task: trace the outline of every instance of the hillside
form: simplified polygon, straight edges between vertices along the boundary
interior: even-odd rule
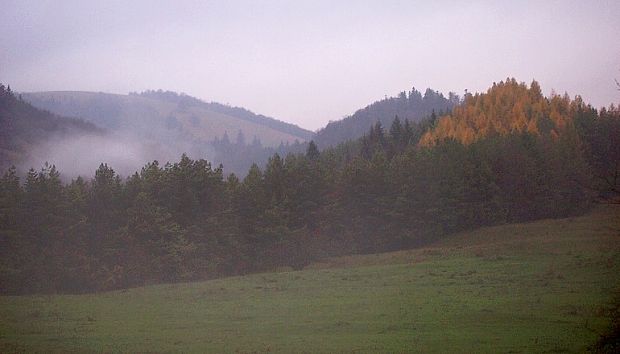
[[[404,124],[397,119],[388,130],[377,123],[362,140],[321,151],[309,143],[305,154],[271,156],[263,168],[253,165],[242,179],[227,175],[217,164],[185,155],[166,164],[154,162],[135,167],[127,179],[110,164],[89,171],[90,179],[63,183],[47,167],[24,177],[8,173],[0,182],[0,203],[6,212],[0,230],[11,237],[0,238],[0,292],[11,294],[102,291],[162,282],[199,280],[271,270],[285,265],[300,268],[312,261],[332,256],[383,252],[422,246],[455,232],[471,230],[478,227],[580,215],[589,210],[596,199],[614,200],[618,189],[613,183],[618,170],[617,137],[609,134],[620,126],[620,116],[616,110],[588,110],[568,117],[566,133],[537,135],[529,132],[484,137],[468,145],[451,138],[428,146],[417,144],[421,136],[434,126],[432,121]],[[82,148],[91,156],[92,144]],[[510,99],[502,105],[515,105]]]
[[[466,96],[463,103],[453,109],[450,113],[440,117],[434,126],[423,134],[419,141],[419,147],[431,147],[453,142],[476,149],[475,145],[484,145],[486,141],[502,141],[516,136],[527,137],[527,149],[535,149],[534,145],[542,143],[546,145],[548,151],[551,145],[565,148],[572,145],[572,150],[585,158],[590,167],[588,172],[594,180],[592,188],[606,198],[616,198],[620,196],[620,107],[613,105],[597,110],[577,95],[572,99],[566,94],[562,95],[552,94],[548,97],[543,96],[538,82],[534,81],[529,85],[517,82],[513,77],[494,84],[486,92]],[[566,171],[579,162],[580,158],[573,158],[558,166],[558,170]],[[587,181],[580,180],[579,185],[591,184]],[[515,158],[513,163],[518,164],[520,160]]]
[[[0,85],[0,132],[0,171],[3,171],[12,165],[18,165],[30,159],[33,148],[51,141],[63,140],[71,136],[86,135],[100,135],[104,131],[92,123],[77,119],[64,117],[36,108],[22,100],[21,96],[17,96],[4,86]]]
[[[325,127],[317,132],[314,138],[315,142],[322,148],[330,147],[349,140],[353,140],[362,137],[374,125],[379,122],[385,127],[389,127],[397,115],[401,121],[417,122],[429,116],[434,112],[438,114],[449,111],[459,103],[459,97],[451,92],[447,98],[438,92],[427,88],[424,95],[414,88],[409,92],[402,92],[396,97],[387,98],[373,103],[357,111],[352,115],[340,120],[331,122]]]
[[[169,92],[152,91],[141,94],[121,95],[89,92],[57,91],[51,92],[23,93],[23,98],[36,106],[58,114],[82,118],[113,131],[130,132],[140,137],[152,139],[180,139],[206,143],[218,138],[222,138],[225,133],[235,138],[240,130],[250,142],[255,136],[264,146],[277,146],[283,142],[305,141],[312,133],[298,127],[263,116],[256,115],[244,109],[230,107],[215,103],[206,103],[194,98]]]
[[[210,111],[230,116],[269,127],[281,132],[287,133],[300,138],[300,141],[307,140],[312,136],[312,132],[299,127],[293,124],[288,123],[269,117],[256,114],[242,107],[235,107],[215,102],[206,102],[185,94],[178,94],[174,92],[158,90],[156,91],[151,90],[140,93],[133,93],[129,95],[151,98],[158,100],[171,102],[184,107],[188,107],[195,106],[202,107]]]
[[[159,160],[162,164],[175,160],[184,153],[193,157],[209,159],[215,166],[223,164],[225,174],[234,173],[243,177],[253,162],[262,165],[276,152],[300,151],[299,145],[312,136],[311,132],[288,123],[253,113],[243,108],[226,106],[218,103],[208,103],[183,94],[160,90],[120,95],[103,93],[66,91],[54,92],[24,93],[23,98],[34,105],[62,115],[82,118],[107,129],[112,135],[93,144],[99,149],[92,150],[90,155],[80,160],[89,159],[91,168],[81,167],[77,169],[67,165],[68,159],[62,154],[67,150],[84,150],[83,142],[71,142],[69,148],[57,149],[63,157],[45,156],[46,160],[53,160],[71,175],[87,175],[102,162],[108,163],[124,175],[132,174],[148,161]]]
[[[620,211],[617,206],[605,205],[582,217],[489,227],[455,235],[421,249],[380,254],[334,258],[308,266],[305,270],[258,274],[199,282],[150,286],[119,291],[77,296],[0,296],[0,351],[5,352],[222,352],[327,353],[356,351],[360,353],[395,352],[584,352],[608,324],[605,308],[620,280]]]

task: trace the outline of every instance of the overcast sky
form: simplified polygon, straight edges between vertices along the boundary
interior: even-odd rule
[[[492,1],[186,1],[90,1],[0,0],[0,82],[10,84],[15,91],[82,90],[121,93],[158,88],[182,92],[207,100],[239,106],[314,130],[333,120],[337,120],[374,101],[414,87],[422,90],[428,87],[444,92],[484,91],[495,81],[514,76],[519,81],[538,80],[546,94],[552,90],[581,95],[597,107],[620,101],[613,79],[620,78],[620,1]]]

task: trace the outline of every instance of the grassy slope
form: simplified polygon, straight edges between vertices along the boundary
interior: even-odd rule
[[[607,324],[598,308],[607,301],[620,283],[620,206],[601,206],[589,215],[576,218],[492,227],[458,235],[425,249],[374,255],[346,257],[324,261],[300,272],[260,274],[187,284],[161,285],[93,295],[0,297],[0,352],[19,350],[95,351],[276,352],[487,352],[582,351]]]

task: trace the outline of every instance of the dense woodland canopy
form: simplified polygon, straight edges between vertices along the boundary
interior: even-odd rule
[[[54,165],[31,170],[22,181],[12,167],[0,179],[0,291],[4,293],[77,292],[107,290],[160,282],[183,281],[270,270],[287,265],[297,270],[315,259],[343,254],[368,253],[409,248],[427,243],[451,233],[487,225],[581,214],[597,199],[616,200],[620,193],[620,110],[615,106],[598,111],[577,98],[573,100],[565,96],[543,97],[536,83],[528,87],[511,79],[493,86],[487,93],[469,96],[447,116],[414,122],[396,117],[388,128],[377,121],[363,137],[320,152],[313,141],[303,153],[271,156],[263,170],[254,164],[242,181],[233,174],[225,177],[221,167],[183,155],[178,162],[161,165],[155,160],[124,180],[111,167],[103,163],[90,181],[79,177],[64,185]]]
[[[534,80],[529,88],[523,83],[519,83],[513,78],[492,86],[486,94],[466,95],[464,104],[456,107],[452,112],[439,120],[435,129],[427,132],[421,140],[421,144],[428,145],[450,138],[454,139],[464,144],[469,144],[482,138],[494,135],[503,135],[526,132],[536,136],[545,135],[556,139],[573,124],[572,119],[580,110],[584,110],[584,104],[579,96],[572,102],[568,95],[560,96],[554,95],[549,99],[543,97],[539,84]]]

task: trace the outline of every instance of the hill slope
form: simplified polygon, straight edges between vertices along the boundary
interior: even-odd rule
[[[180,95],[174,92],[161,90],[155,91],[150,90],[137,94],[134,93],[129,95],[150,98],[175,103],[183,107],[198,106],[210,111],[226,115],[261,125],[264,125],[278,131],[292,135],[299,138],[303,141],[308,139],[312,136],[312,132],[297,126],[293,124],[284,122],[270,117],[256,114],[242,107],[235,107],[214,102],[205,102],[199,99],[183,94]]]
[[[583,217],[490,227],[457,235],[424,249],[382,254],[338,258],[308,267],[305,271],[259,274],[194,283],[153,286],[92,295],[0,297],[0,350],[4,352],[22,351],[227,352],[453,352],[583,352],[608,323],[599,307],[610,300],[613,288],[620,283],[620,209],[607,205]]]
[[[448,99],[439,92],[427,89],[423,95],[413,88],[409,93],[402,92],[396,97],[387,98],[373,103],[364,108],[357,111],[350,116],[338,121],[331,122],[324,128],[318,131],[314,139],[317,144],[323,148],[336,145],[343,142],[361,137],[378,121],[385,127],[389,127],[397,115],[401,121],[408,120],[415,123],[434,113],[446,112],[459,103],[459,97],[451,92]]]
[[[104,131],[91,123],[76,119],[59,116],[34,107],[16,96],[2,85],[0,86],[0,171],[4,172],[8,167],[22,163],[29,159],[32,149],[51,140],[61,140],[70,136],[89,134],[100,135]]]
[[[22,97],[34,105],[62,115],[82,118],[107,129],[111,134],[104,139],[93,141],[79,141],[67,142],[61,147],[53,146],[45,151],[53,151],[39,161],[51,160],[70,175],[90,175],[100,162],[105,162],[124,175],[132,174],[147,162],[157,160],[163,164],[175,160],[184,153],[193,157],[208,159],[215,166],[223,164],[225,173],[233,172],[242,177],[253,163],[263,164],[275,151],[282,151],[291,146],[293,150],[312,136],[312,132],[305,130],[294,125],[256,114],[242,108],[207,102],[182,94],[160,90],[126,95],[74,91],[23,93]],[[71,165],[72,155],[67,151],[82,151],[95,147],[87,156],[83,156],[75,163]]]
[[[141,94],[122,95],[90,92],[57,91],[51,92],[23,93],[23,98],[34,105],[58,114],[82,118],[114,131],[120,130],[133,132],[141,137],[156,139],[189,139],[206,142],[223,137],[225,133],[235,136],[241,131],[249,140],[256,136],[265,146],[276,146],[283,142],[305,141],[312,133],[290,124],[278,121],[272,118],[256,115],[244,109],[230,107],[214,103],[206,103],[191,97],[170,92],[152,91]]]

